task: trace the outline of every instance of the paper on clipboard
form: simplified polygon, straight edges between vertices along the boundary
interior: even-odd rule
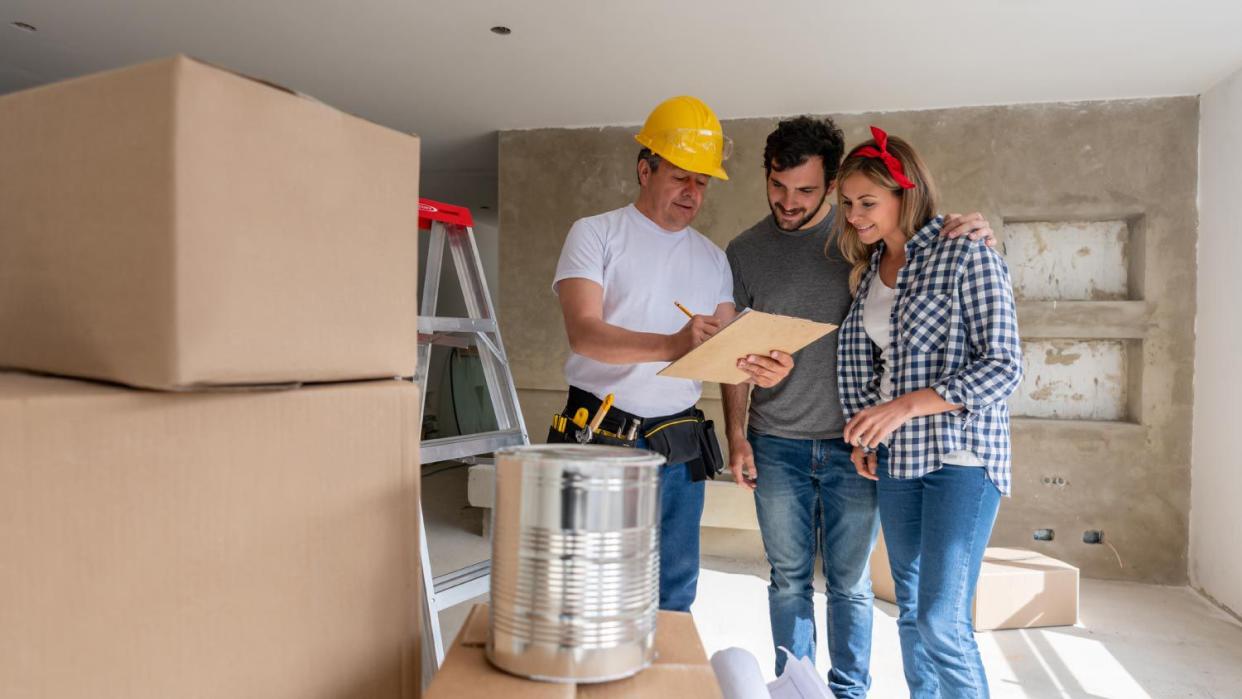
[[[751,376],[735,366],[738,359],[750,354],[766,356],[773,349],[791,354],[835,330],[838,326],[793,317],[773,314],[747,309],[715,335],[659,372],[661,376],[717,382],[724,384],[736,384],[747,380]]]

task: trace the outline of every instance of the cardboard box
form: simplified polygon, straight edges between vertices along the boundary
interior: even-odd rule
[[[488,629],[488,607],[483,603],[474,607],[425,695],[427,699],[501,698],[506,699],[570,699],[575,698],[606,699],[636,697],[673,697],[677,699],[719,699],[722,695],[690,613],[659,612],[655,642],[657,657],[652,666],[630,678],[614,682],[585,684],[539,682],[510,675],[492,666],[484,655]]]
[[[869,562],[872,590],[876,598],[896,605],[895,585],[893,580],[885,542],[882,530],[879,530]]]
[[[137,391],[67,380],[0,372],[0,697],[11,698],[217,698],[416,697],[419,680],[417,388],[408,382],[382,381],[285,391],[178,394]]]
[[[345,380],[413,375],[416,350],[419,139],[363,121],[302,96],[183,57],[177,57],[0,96],[0,338],[0,366],[164,389],[227,384],[262,384]]]
[[[985,552],[979,576],[973,613],[975,631],[1073,625],[1077,623],[1079,608],[1079,570],[1070,564],[1024,549],[989,547]],[[870,560],[872,588],[876,598],[896,604],[896,595],[882,532],[878,537]]]
[[[986,551],[981,569],[974,610],[974,624],[976,631],[1073,625],[1078,622],[1079,602],[1079,570],[1070,564],[1024,549],[990,547]]]

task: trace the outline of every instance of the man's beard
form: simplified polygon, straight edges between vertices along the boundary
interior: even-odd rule
[[[774,221],[779,229],[785,231],[795,231],[799,230],[814,218],[821,211],[829,192],[825,192],[816,208],[805,216],[793,226],[787,228],[781,224],[781,219],[775,204],[769,202],[770,209],[773,215]]]

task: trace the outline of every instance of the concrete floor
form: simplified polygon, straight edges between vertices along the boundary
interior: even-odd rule
[[[1081,617],[1079,626],[977,633],[993,697],[1058,697],[1123,699],[1166,698],[1220,699],[1242,697],[1242,625],[1189,589],[1083,579],[1080,593]],[[766,603],[767,567],[761,562],[708,557],[704,560],[694,617],[709,653],[736,645],[754,654],[771,680],[775,653],[771,647]],[[876,699],[906,697],[894,605],[878,601],[875,605],[872,658],[873,688],[870,696]],[[824,639],[825,597],[819,591],[815,596],[819,639]],[[825,674],[829,663],[822,647],[816,665]]]
[[[1065,697],[1092,699],[1242,699],[1242,625],[1189,589],[1084,579],[1081,586],[1081,617],[1079,626],[977,634],[994,697]],[[735,645],[754,653],[768,678],[772,679],[774,652],[771,646],[766,597],[767,567],[755,532],[709,529],[705,534],[699,594],[693,613],[708,654]],[[487,558],[490,549],[481,534],[481,510],[466,505],[466,469],[445,470],[422,479],[429,549],[436,575]],[[872,653],[873,699],[906,697],[893,604],[876,602]],[[441,626],[446,639],[453,639],[465,618],[469,603],[441,612]],[[820,639],[824,639],[824,598],[821,583],[815,596]],[[829,663],[822,647],[816,664],[825,674]]]

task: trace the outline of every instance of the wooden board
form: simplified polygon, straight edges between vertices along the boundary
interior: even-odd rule
[[[737,368],[737,359],[752,354],[766,356],[772,349],[792,354],[803,347],[835,330],[838,326],[798,318],[747,310],[711,338],[659,372],[661,376],[717,382],[724,384],[737,384],[750,378],[749,374]]]

